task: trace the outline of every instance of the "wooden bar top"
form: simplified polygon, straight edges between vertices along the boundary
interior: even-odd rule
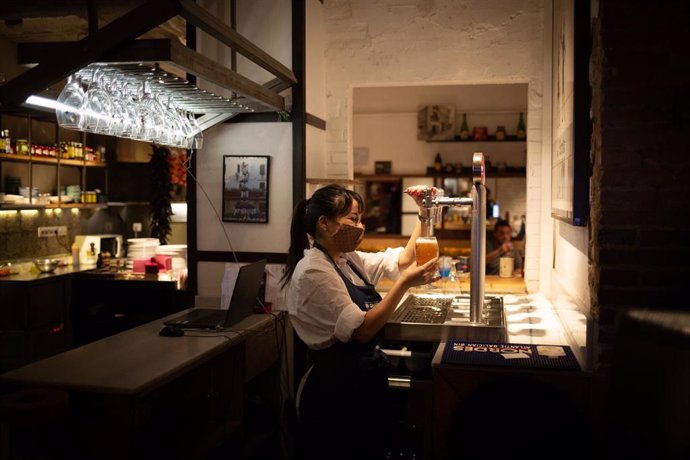
[[[8,372],[0,376],[0,384],[57,388],[102,393],[125,394],[140,394],[145,393],[173,379],[197,365],[242,342],[253,334],[271,326],[275,318],[270,315],[253,315],[236,324],[229,330],[218,332],[195,331],[187,330],[184,337],[162,337],[157,334],[165,321],[190,310],[185,310],[109,337],[30,364]]]

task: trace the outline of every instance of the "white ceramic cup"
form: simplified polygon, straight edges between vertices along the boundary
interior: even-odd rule
[[[514,257],[501,257],[499,262],[500,262],[499,276],[504,278],[508,278],[513,276],[514,266]]]

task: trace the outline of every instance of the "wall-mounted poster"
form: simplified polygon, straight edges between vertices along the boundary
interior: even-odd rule
[[[590,51],[589,2],[570,0],[554,0],[553,7],[552,66],[552,168],[551,213],[553,217],[578,226],[586,225],[589,213],[589,180],[590,176],[589,159],[591,126],[589,118],[590,92],[588,81],[588,64]]]
[[[230,222],[259,223],[268,223],[269,156],[236,156],[224,155],[223,160],[223,178],[222,211],[223,221]]]

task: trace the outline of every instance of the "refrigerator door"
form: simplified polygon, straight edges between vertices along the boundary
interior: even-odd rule
[[[419,177],[403,177],[402,182],[401,193],[403,194],[402,199],[402,222],[401,235],[410,235],[414,229],[417,222],[418,207],[415,202],[411,197],[404,193],[405,189],[411,186],[420,185],[425,185],[431,187],[434,185],[434,177],[423,176]]]
[[[416,204],[413,199],[404,193],[405,189],[411,186],[418,185],[425,185],[431,187],[434,185],[434,177],[423,176],[425,177],[404,177],[402,180],[402,190],[403,194],[402,201],[402,213],[418,213],[418,208]]]

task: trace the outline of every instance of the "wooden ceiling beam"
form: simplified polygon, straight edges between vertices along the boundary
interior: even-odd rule
[[[235,91],[245,96],[256,100],[278,111],[285,110],[285,101],[283,97],[267,88],[201,54],[194,51],[178,43],[171,41],[171,62],[189,73],[225,88]]]
[[[131,41],[127,47],[119,48],[104,54],[99,58],[99,62],[117,63],[167,61],[171,61],[171,39],[141,39]],[[50,56],[58,54],[63,55],[77,53],[81,47],[81,42],[69,41],[67,42],[37,42],[21,43],[17,45],[17,64],[34,64],[46,61]]]
[[[180,15],[193,25],[207,33],[255,63],[283,81],[294,86],[297,82],[296,77],[292,71],[260,48],[245,38],[209,12],[196,4],[190,0],[178,0],[181,7]]]
[[[67,54],[52,55],[37,65],[0,87],[0,108],[15,107],[24,102],[27,97],[41,91],[64,78],[75,71],[97,60],[103,55],[120,47],[124,48],[129,42],[173,17],[179,12],[179,6],[172,0],[152,0],[123,15],[99,30],[94,34],[79,41],[79,48],[77,52]]]
[[[21,19],[36,18],[54,18],[68,16],[77,16],[86,17],[87,13],[87,2],[84,0],[2,0],[2,4],[0,7],[0,20],[4,20],[13,21]],[[144,3],[145,0],[99,0],[98,3],[99,12],[103,14],[121,15],[125,11],[130,10]]]

